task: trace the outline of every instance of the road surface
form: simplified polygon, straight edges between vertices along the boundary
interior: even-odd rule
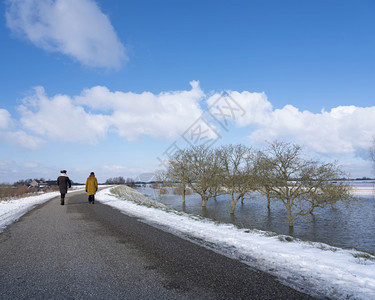
[[[88,203],[86,195],[81,192],[67,193],[66,205],[61,206],[57,197],[28,213],[0,234],[0,299],[206,299],[310,299],[312,298],[283,285],[273,276],[250,268],[244,264],[208,250],[195,244],[153,227],[98,202],[93,205]]]

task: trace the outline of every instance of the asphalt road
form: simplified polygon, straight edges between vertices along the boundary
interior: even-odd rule
[[[68,193],[65,206],[61,206],[56,198],[38,207],[27,214],[0,234],[0,299],[230,299],[310,299],[312,298],[281,284],[273,276],[254,270],[239,262],[218,254],[130,217],[110,207],[99,203],[89,204],[85,195],[81,193]]]

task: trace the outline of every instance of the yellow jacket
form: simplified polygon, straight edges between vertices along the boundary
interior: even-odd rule
[[[98,183],[96,177],[94,175],[90,175],[87,179],[85,188],[87,193],[87,195],[95,195],[95,194],[98,189]]]

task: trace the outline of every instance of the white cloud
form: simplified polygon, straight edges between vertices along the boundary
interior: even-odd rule
[[[22,164],[24,165],[23,166],[26,168],[32,168],[30,169],[37,168],[39,166],[38,163],[34,162],[26,162]]]
[[[44,142],[41,138],[32,136],[21,130],[12,130],[16,122],[11,117],[10,113],[4,109],[0,109],[0,140],[4,140],[10,144],[33,150],[40,149]]]
[[[149,92],[136,93],[119,91],[110,91],[106,86],[96,86],[82,91],[80,95],[57,95],[47,96],[42,86],[35,88],[33,95],[23,99],[23,104],[18,106],[19,118],[12,118],[7,110],[0,108],[0,137],[3,142],[33,150],[41,149],[47,142],[54,141],[95,145],[106,139],[109,134],[117,135],[131,141],[147,137],[167,142],[180,138],[202,116],[204,104],[202,100],[206,98],[197,81],[191,81],[191,88],[186,90],[161,92],[157,94]],[[312,155],[318,155],[330,160],[338,159],[354,177],[370,176],[369,162],[366,167],[367,152],[375,135],[375,107],[338,106],[328,111],[317,113],[302,111],[290,104],[278,109],[273,108],[265,93],[257,93],[230,91],[229,96],[234,99],[240,109],[235,112],[234,123],[237,127],[242,127],[235,135],[247,133],[254,147],[263,145],[266,140],[283,139],[301,144]],[[95,171],[99,171],[102,181],[107,178],[127,174],[140,175],[143,169],[150,170],[150,164],[140,169],[132,169],[126,164],[117,163],[96,167]],[[12,172],[18,169],[27,170],[25,165],[13,167],[0,165],[1,169]],[[218,100],[219,93],[207,99],[209,105]],[[90,170],[74,172],[84,178]],[[216,122],[212,120],[212,124],[220,128]],[[239,130],[232,126],[228,130]]]
[[[2,129],[3,130],[8,128],[11,122],[11,118],[10,114],[7,110],[3,109],[0,109],[0,129]]]
[[[109,131],[114,131],[120,136],[133,140],[145,136],[150,136],[156,138],[175,138],[187,129],[202,113],[199,102],[204,95],[197,82],[191,82],[192,89],[188,91],[163,92],[157,95],[147,92],[139,94],[109,91],[106,87],[97,86],[83,91],[80,96],[72,97],[65,95],[56,95],[51,98],[46,97],[43,87],[36,87],[34,96],[23,99],[23,104],[17,108],[21,115],[20,122],[25,130],[30,131],[40,136],[59,141],[95,144],[106,137]]]
[[[270,120],[270,114],[272,111],[272,104],[268,101],[265,93],[260,93],[252,92],[245,91],[241,93],[235,91],[228,92],[229,97],[229,101],[234,100],[239,107],[238,110],[245,112],[234,116],[237,125],[242,127],[251,124],[267,124]],[[215,94],[208,99],[208,103],[212,106],[220,96],[219,94]],[[236,104],[232,106],[236,109]]]
[[[109,121],[107,116],[100,114],[92,114],[88,113],[80,106],[75,105],[70,97],[65,95],[56,95],[50,99],[46,96],[43,87],[37,87],[35,90],[35,95],[24,99],[23,104],[18,107],[21,117],[20,122],[24,128],[39,135],[47,137],[53,140],[94,144],[98,143],[99,139],[105,137],[109,127]]]
[[[103,181],[104,181],[104,177],[106,179],[113,177],[124,176],[124,174],[126,174],[126,178],[125,179],[129,178],[134,177],[139,174],[144,172],[143,168],[137,167],[132,167],[120,165],[102,165],[96,169],[100,175]]]
[[[38,137],[30,135],[25,132],[21,130],[17,130],[19,131],[11,131],[3,133],[3,135],[8,142],[10,144],[24,148],[32,150],[37,150],[41,148],[45,142],[44,140]]]
[[[57,167],[47,167],[43,162],[34,162],[30,161],[24,162],[21,160],[4,159],[6,160],[0,160],[0,183],[13,183],[19,180],[24,179],[36,178],[53,179],[57,178],[59,173]]]
[[[20,34],[32,42],[36,46],[48,51],[59,52],[72,57],[76,59],[86,66],[106,68],[119,68],[123,61],[127,59],[125,50],[107,16],[102,13],[96,3],[91,0],[58,0],[54,1],[46,0],[8,0],[6,14],[7,26],[14,32]]]
[[[104,165],[103,164],[102,169],[106,171],[111,171],[111,172],[123,174],[124,172],[124,171],[128,170],[128,167],[127,167],[120,165]]]
[[[12,177],[15,165],[16,165],[14,161],[10,159],[3,159],[5,160],[0,160],[0,183],[11,183],[16,180]]]
[[[6,160],[0,160],[0,168],[7,167],[14,165],[15,163],[14,161],[9,159],[4,159]]]
[[[110,91],[107,87],[97,86],[83,90],[79,96],[59,95],[47,96],[41,87],[36,88],[33,96],[23,99],[23,105],[17,107],[21,117],[17,121],[20,126],[19,131],[1,133],[11,143],[32,149],[39,149],[47,140],[88,144],[94,145],[105,139],[111,132],[131,141],[146,137],[164,140],[178,139],[203,113],[201,100],[206,98],[197,81],[192,81],[190,90],[162,92],[158,94],[149,92],[137,93],[118,91]],[[255,146],[263,144],[266,140],[283,139],[295,142],[305,147],[310,151],[332,157],[340,155],[350,155],[353,159],[358,153],[367,151],[375,134],[375,107],[340,106],[327,111],[316,113],[302,111],[291,105],[287,105],[280,109],[274,109],[264,93],[256,93],[231,91],[229,94],[241,108],[240,112],[234,119],[235,126],[247,128],[251,143]],[[5,127],[12,121],[7,110],[0,110],[0,117]],[[219,94],[215,94],[207,100],[209,105],[218,99]]]
[[[193,88],[189,91],[183,91],[163,92],[159,94],[155,94],[148,92],[144,92],[140,94],[119,92],[111,92],[105,87],[98,86],[84,91],[79,97],[75,97],[76,103],[87,106],[92,109],[100,109],[111,112],[110,118],[110,122],[116,132],[121,136],[125,137],[130,140],[136,139],[142,136],[151,136],[157,138],[175,138],[183,132],[201,115],[202,111],[200,107],[199,101],[204,95],[203,91],[199,88],[199,82],[193,81],[190,83]]]
[[[262,144],[266,140],[280,139],[285,138],[306,146],[312,150],[321,153],[352,153],[359,149],[368,149],[375,134],[375,106],[363,108],[354,106],[341,106],[334,108],[329,112],[323,111],[317,114],[307,111],[301,111],[297,108],[291,105],[287,105],[280,109],[273,109],[271,104],[264,93],[252,93],[245,91],[241,93],[234,91],[228,93],[243,109],[246,113],[242,116],[236,117],[235,121],[236,125],[242,127],[251,126],[255,128],[250,135],[252,142]],[[208,101],[212,103],[218,96],[214,95]]]

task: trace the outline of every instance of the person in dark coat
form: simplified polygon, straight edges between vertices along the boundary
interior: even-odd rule
[[[65,195],[70,187],[71,187],[71,182],[69,178],[66,173],[68,172],[66,170],[62,170],[59,177],[57,179],[57,184],[59,188],[61,195],[61,205],[64,205]]]
[[[87,178],[85,187],[88,198],[89,203],[95,204],[94,203],[95,199],[95,195],[98,189],[98,184],[97,179],[95,176],[94,172],[91,172],[89,177]]]

